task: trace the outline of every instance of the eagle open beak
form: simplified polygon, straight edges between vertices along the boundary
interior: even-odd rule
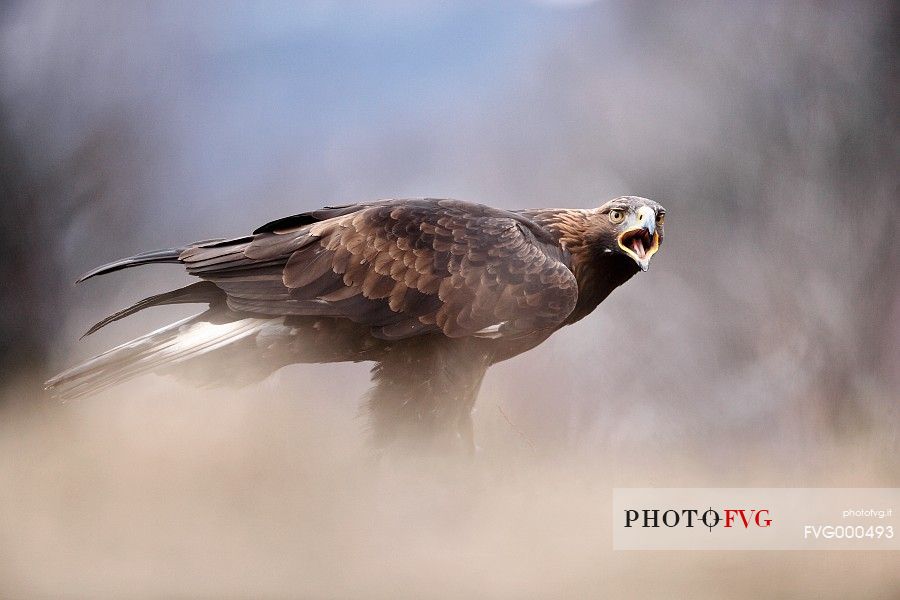
[[[618,237],[618,243],[624,252],[633,258],[642,271],[648,271],[650,258],[656,253],[659,247],[659,235],[656,229],[656,219],[654,211],[648,207],[644,206],[637,211],[637,215],[626,224],[626,228]]]

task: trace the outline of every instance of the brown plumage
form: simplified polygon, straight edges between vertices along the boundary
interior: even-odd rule
[[[398,439],[440,442],[461,439],[472,445],[470,412],[487,367],[534,347],[559,328],[585,317],[613,290],[647,265],[663,239],[664,208],[647,199],[621,196],[596,209],[556,209],[508,211],[463,201],[430,199],[388,200],[318,210],[274,221],[241,238],[209,241],[138,255],[97,268],[78,280],[138,265],[164,262],[179,263],[203,282],[146,299],[96,324],[88,333],[147,307],[192,302],[209,304],[208,311],[123,345],[50,380],[46,386],[62,397],[79,396],[149,371],[175,371],[205,385],[240,384],[259,379],[289,363],[375,361],[369,404],[374,441],[382,446]]]

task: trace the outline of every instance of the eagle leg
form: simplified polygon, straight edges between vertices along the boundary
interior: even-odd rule
[[[395,446],[444,451],[456,449],[471,455],[475,451],[472,411],[482,380],[491,361],[489,353],[483,351],[479,341],[452,339],[437,335],[408,340],[397,345],[384,355],[372,370],[373,388],[369,391],[367,403],[373,444],[380,448]]]

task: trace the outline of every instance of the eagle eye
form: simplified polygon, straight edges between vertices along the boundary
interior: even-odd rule
[[[612,223],[617,224],[623,221],[625,215],[623,211],[616,209],[614,209],[609,211],[609,218]]]
[[[665,220],[665,213],[658,213],[656,217],[656,221],[658,225],[663,225]]]

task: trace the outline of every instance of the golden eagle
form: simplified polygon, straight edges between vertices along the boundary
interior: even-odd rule
[[[368,405],[374,442],[381,447],[398,440],[459,440],[472,447],[471,411],[484,375],[489,366],[534,348],[555,331],[586,316],[617,287],[648,266],[663,240],[664,208],[651,200],[625,195],[594,209],[544,209],[508,211],[470,202],[446,199],[395,199],[326,208],[275,220],[240,238],[212,240],[140,254],[104,265],[85,274],[78,281],[143,264],[178,263],[203,281],[148,298],[97,323],[85,334],[151,306],[205,302],[209,309],[110,350],[47,381],[47,387],[60,397],[77,397],[147,372],[175,372],[207,385],[247,384],[292,363],[374,362]]]

